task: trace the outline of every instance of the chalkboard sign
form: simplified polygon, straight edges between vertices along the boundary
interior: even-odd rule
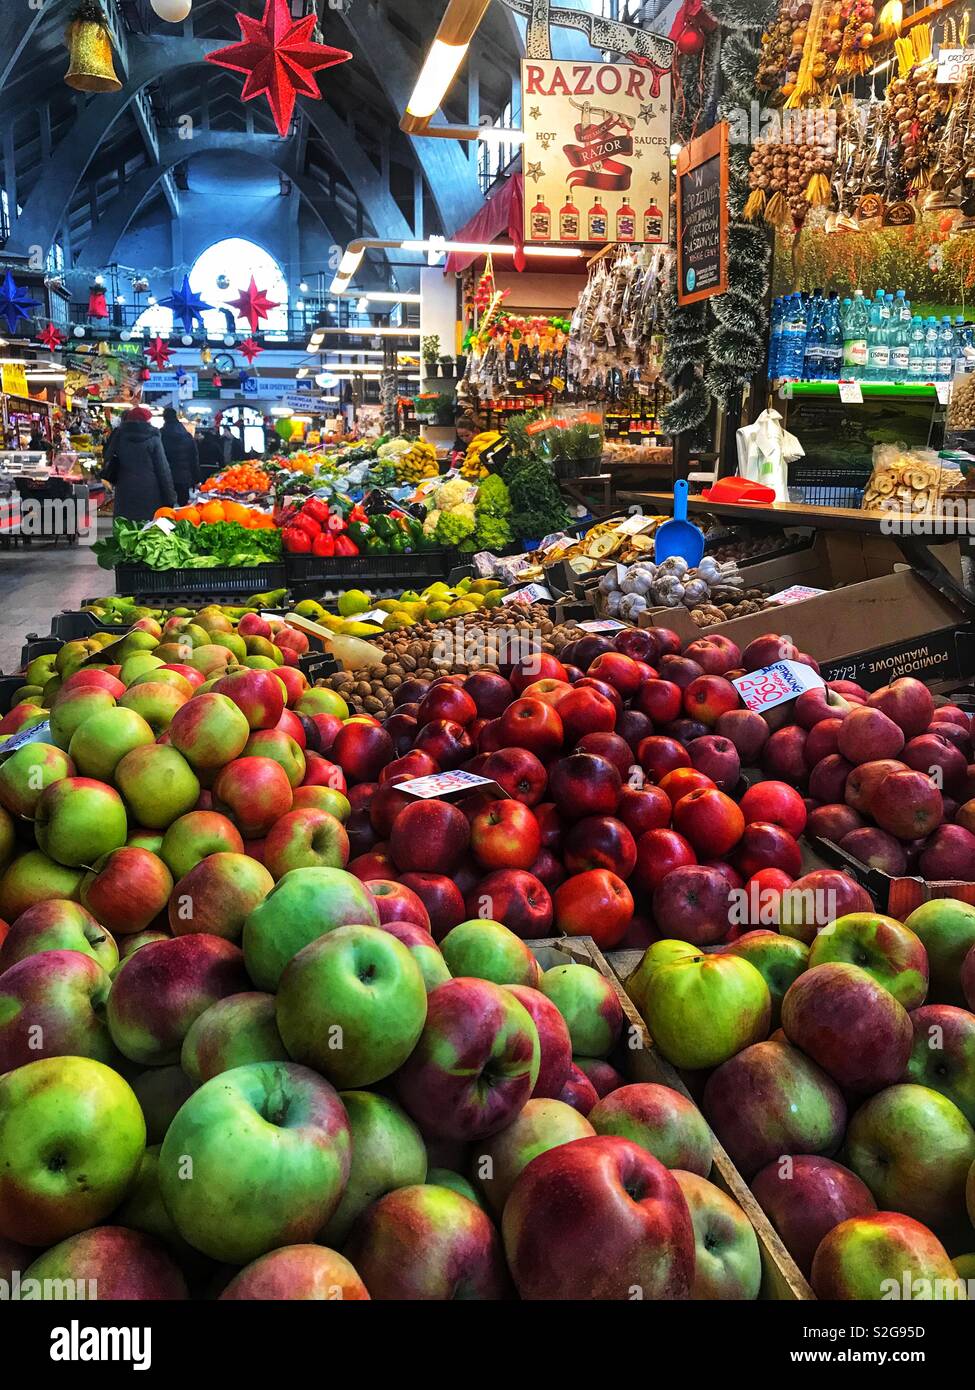
[[[701,136],[690,141],[681,151],[677,160],[677,218],[678,300],[680,304],[691,304],[726,291],[728,287],[727,254],[728,217],[728,125],[723,121]]]

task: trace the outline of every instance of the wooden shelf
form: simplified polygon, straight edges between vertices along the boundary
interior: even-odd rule
[[[689,498],[689,514],[708,514],[743,524],[769,524],[839,531],[850,531],[898,540],[900,534],[891,526],[892,514],[881,510],[865,511],[848,508],[781,503],[750,505],[709,502],[700,496]],[[910,523],[910,530],[903,533],[932,544],[975,535],[975,519],[934,516],[904,515],[903,520]],[[673,494],[666,492],[619,490],[619,502],[639,505],[654,515],[673,513]]]

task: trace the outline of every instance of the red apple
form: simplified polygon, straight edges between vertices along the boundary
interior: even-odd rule
[[[646,681],[638,691],[635,702],[636,708],[658,725],[667,724],[678,718],[683,707],[683,699],[682,688],[674,682],[662,679]]]
[[[905,738],[902,729],[879,708],[870,705],[854,709],[844,720],[838,735],[838,750],[850,762],[856,765],[897,757],[905,746]]]
[[[392,856],[401,871],[449,873],[466,851],[470,840],[470,831],[466,817],[457,807],[441,800],[419,800],[402,810],[396,818],[390,840]]]
[[[541,835],[538,824],[531,810],[518,801],[504,799],[492,801],[475,816],[471,824],[470,837],[471,850],[479,863],[486,869],[530,869],[541,848]]]
[[[690,683],[683,693],[683,707],[687,715],[702,722],[710,728],[714,728],[722,714],[741,707],[741,700],[735,687],[722,676],[702,675]]]
[[[797,838],[806,826],[807,816],[804,800],[795,789],[783,782],[768,781],[758,783],[748,789],[739,803],[746,823],[760,821],[778,825]]]
[[[702,667],[693,659],[674,654],[666,654],[659,660],[657,669],[659,678],[678,686],[682,692],[694,681],[705,674]]]
[[[684,747],[673,738],[659,735],[651,735],[640,742],[637,751],[637,758],[644,772],[652,782],[659,783],[666,774],[677,768],[692,767],[690,756]]]
[[[464,726],[452,721],[431,721],[431,722],[421,727],[415,742],[415,748],[425,752],[434,759],[442,770],[450,770],[460,766],[473,752],[473,744]]]
[[[579,874],[594,869],[606,869],[626,880],[635,866],[637,854],[635,839],[623,822],[611,816],[592,816],[576,822],[565,837],[562,856],[565,867],[569,874]]]
[[[715,725],[716,734],[731,741],[738,752],[741,764],[745,766],[753,766],[757,764],[769,736],[769,729],[765,720],[754,711],[743,709],[733,709],[722,714]]]
[[[511,683],[498,673],[479,671],[468,676],[464,683],[464,690],[474,701],[478,716],[485,719],[493,719],[499,717],[515,697]]]
[[[837,961],[813,967],[800,976],[787,991],[782,1004],[782,1026],[790,1042],[800,1048],[846,1090],[866,1096],[896,1083],[903,1075],[913,1047],[913,1029],[907,1011],[882,984],[856,965]]]
[[[856,829],[862,828],[865,823],[862,816],[851,807],[840,803],[819,806],[809,812],[805,828],[807,835],[820,837],[838,844],[845,835]]]
[[[646,715],[635,709],[625,709],[617,718],[615,731],[617,735],[625,740],[633,754],[643,738],[650,736],[653,732],[653,724]]]
[[[549,934],[553,919],[552,899],[544,884],[529,872],[514,870],[499,870],[491,873],[481,880],[466,895],[465,907],[468,918],[488,918],[500,922],[525,940],[539,939]]]
[[[732,792],[739,782],[741,767],[739,754],[731,740],[716,734],[708,734],[692,741],[688,749],[694,768],[708,776],[722,792]]]
[[[691,642],[685,650],[684,655],[700,664],[705,674],[723,676],[730,670],[739,666],[741,662],[741,653],[737,645],[727,639],[718,642],[712,638],[704,637]]]
[[[869,814],[871,799],[876,788],[889,773],[906,769],[906,764],[896,759],[882,759],[857,766],[848,776],[844,797],[845,803],[858,812]]]
[[[539,1155],[520,1173],[505,1206],[502,1227],[508,1262],[522,1300],[627,1300],[635,1287],[650,1299],[687,1299],[690,1295],[695,1263],[695,1239],[687,1204],[674,1177],[650,1154],[629,1140],[613,1136],[596,1136],[557,1146]],[[600,1231],[600,1240],[593,1241],[592,1230]]]
[[[681,865],[692,865],[697,862],[695,853],[689,842],[677,832],[669,829],[655,829],[645,833],[637,840],[637,861],[633,876],[635,884],[645,892],[652,893],[663,879],[672,871]]]
[[[819,932],[825,930],[838,919],[854,913],[869,913],[873,906],[869,893],[847,874],[834,869],[819,869],[797,878],[783,897],[780,914],[779,929],[783,934],[811,945]]]
[[[279,818],[291,809],[293,801],[293,791],[287,775],[278,763],[269,758],[245,757],[228,764],[219,774],[213,788],[215,803],[221,811],[233,820],[245,839],[263,838]]]
[[[904,849],[895,838],[886,832],[871,826],[866,826],[848,833],[839,843],[841,848],[868,867],[878,869],[894,878],[906,873],[907,863]]]
[[[867,701],[868,707],[880,710],[901,729],[906,738],[910,739],[923,733],[930,723],[934,714],[934,700],[929,690],[922,682],[910,677],[902,677],[871,694]]]
[[[716,789],[712,779],[704,773],[692,767],[679,767],[665,774],[661,779],[658,787],[651,786],[650,790],[658,790],[665,793],[672,807],[679,801],[694,791]]]
[[[600,1098],[595,1086],[588,1076],[574,1061],[570,1067],[565,1083],[557,1099],[577,1110],[581,1114],[587,1117]]]
[[[825,758],[838,752],[838,734],[842,721],[835,718],[828,718],[815,725],[809,732],[804,748],[804,757],[807,766],[810,770]]]
[[[477,706],[472,696],[457,686],[441,685],[431,687],[421,702],[417,715],[417,722],[421,727],[431,722],[446,720],[466,726],[478,716]]]
[[[774,634],[764,634],[748,644],[742,653],[741,664],[747,672],[757,671],[785,660],[796,660],[799,654],[798,650],[788,638]]]
[[[754,822],[746,826],[737,846],[735,861],[738,868],[747,878],[764,868],[779,868],[795,879],[801,873],[802,852],[794,837],[779,826],[763,822]]]
[[[923,877],[929,881],[948,880],[975,882],[975,836],[961,825],[943,825],[934,830],[919,858],[918,866]]]
[[[440,941],[455,926],[466,919],[467,915],[462,891],[454,879],[442,874],[421,873],[403,873],[399,880],[401,886],[411,892],[420,900],[430,919],[430,930],[436,941]]]
[[[698,946],[712,945],[722,940],[729,929],[729,891],[727,882],[718,870],[699,865],[686,865],[674,869],[662,879],[653,894],[653,912],[657,927],[663,936],[676,938]]]
[[[585,676],[574,684],[573,690],[585,690],[594,691],[602,696],[612,704],[618,715],[623,711],[623,699],[616,687],[607,682],[591,676]]]
[[[86,875],[81,886],[81,902],[103,926],[116,936],[133,934],[146,929],[156,916],[166,908],[173,890],[173,879],[167,866],[160,857],[142,848],[124,846],[99,859]]]
[[[811,799],[824,804],[837,802],[844,796],[847,778],[854,768],[840,753],[831,753],[813,766],[809,776],[808,788]]]
[[[665,788],[650,785],[640,789],[624,785],[616,810],[617,816],[631,832],[635,839],[650,830],[667,828],[671,823],[672,804]],[[557,848],[557,844],[548,848]],[[675,773],[667,776],[679,775]],[[545,840],[543,831],[543,845]]]
[[[572,1063],[572,1047],[568,1028],[560,1011],[540,990],[523,985],[505,985],[504,988],[514,995],[527,1011],[535,1025],[539,1037],[541,1056],[538,1078],[531,1094],[533,1098],[558,1098],[568,1078]]]
[[[745,828],[745,821],[739,806],[732,799],[716,789],[700,789],[685,796],[674,806],[674,828],[687,839],[698,855],[708,852],[720,857],[729,853],[740,840]]]
[[[514,664],[508,676],[514,694],[519,696],[526,686],[540,679],[548,679],[565,680],[565,672],[561,662],[552,654],[541,652],[533,652]]]
[[[590,753],[576,752],[553,763],[549,771],[549,792],[565,819],[576,820],[595,815],[614,815],[622,790],[622,780],[616,767],[606,759]]]
[[[950,794],[963,790],[967,775],[967,760],[965,754],[948,739],[936,733],[930,731],[910,740],[904,749],[902,757],[907,766],[937,779],[935,784]]]
[[[625,782],[634,764],[634,758],[632,750],[626,741],[613,732],[592,732],[583,736],[572,751],[593,754],[604,758],[615,765]]]
[[[797,725],[787,724],[771,734],[762,753],[762,768],[768,776],[798,786],[805,785],[808,774],[805,752],[808,733]]]
[[[852,1171],[831,1159],[812,1155],[796,1155],[784,1163],[776,1160],[759,1171],[751,1182],[752,1191],[802,1272],[808,1279],[818,1246],[839,1223],[857,1217],[864,1217],[876,1212],[876,1204],[868,1188]]]
[[[892,772],[882,779],[871,796],[870,813],[883,830],[904,840],[911,840],[927,836],[942,822],[944,809],[941,794],[933,780],[927,773],[911,770]]]
[[[339,765],[350,783],[369,782],[375,781],[383,767],[393,759],[395,749],[390,735],[383,727],[358,723],[348,723],[338,733],[330,750],[332,760]]]
[[[603,681],[613,686],[620,694],[624,700],[631,698],[641,686],[643,677],[636,663],[629,657],[617,651],[610,651],[599,656],[590,666],[587,673],[592,678]]]

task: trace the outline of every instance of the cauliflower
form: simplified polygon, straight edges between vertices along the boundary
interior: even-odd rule
[[[424,534],[432,537],[436,531],[441,516],[441,512],[438,508],[429,512],[424,522],[423,529]]]
[[[435,494],[435,504],[438,509],[445,511],[453,512],[463,505],[470,506],[473,515],[473,504],[465,502],[470,488],[470,483],[458,477],[442,485]]]

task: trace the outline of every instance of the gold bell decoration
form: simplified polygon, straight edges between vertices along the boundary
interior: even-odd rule
[[[65,76],[65,83],[76,90],[91,93],[117,92],[123,86],[115,71],[111,39],[105,15],[96,0],[84,0],[73,13],[65,35],[65,42],[70,54],[69,69]]]

